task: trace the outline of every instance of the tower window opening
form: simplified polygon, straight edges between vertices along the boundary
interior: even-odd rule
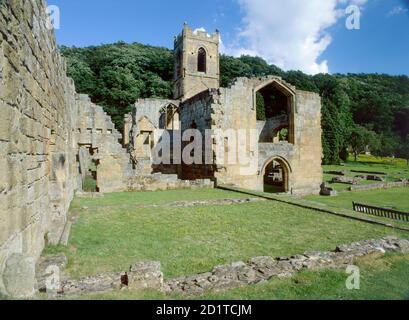
[[[198,51],[198,72],[202,72],[206,73],[207,69],[207,56],[206,52],[204,48],[200,48]]]

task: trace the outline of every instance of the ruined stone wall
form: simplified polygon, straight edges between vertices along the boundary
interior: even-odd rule
[[[190,129],[197,129],[201,134],[202,145],[201,154],[201,164],[197,161],[193,164],[182,163],[182,175],[183,179],[193,180],[194,179],[213,178],[214,174],[214,167],[212,161],[213,155],[211,142],[206,144],[206,130],[210,133],[207,137],[211,139],[212,111],[214,103],[214,95],[217,94],[217,90],[207,90],[184,102],[181,106],[181,112],[180,116],[181,122],[181,129],[183,133]],[[183,142],[181,147],[185,148],[191,142]]]
[[[29,271],[34,269],[34,263],[41,253],[47,239],[50,244],[58,244],[66,224],[68,210],[75,191],[82,188],[81,170],[86,170],[86,166],[80,164],[79,148],[91,151],[93,159],[97,162],[98,186],[101,192],[124,191],[128,185],[127,177],[133,174],[129,156],[118,141],[121,136],[115,129],[111,120],[101,108],[93,104],[87,96],[76,94],[73,81],[66,76],[66,65],[58,49],[53,31],[47,28],[45,5],[44,0],[6,0],[0,2],[0,291],[9,294],[17,294],[25,286],[25,295],[29,295],[34,282]],[[28,272],[24,275],[19,273],[22,269]]]
[[[263,191],[265,168],[273,159],[278,159],[285,165],[288,172],[288,180],[287,191],[296,194],[302,194],[319,193],[322,176],[321,164],[322,160],[321,131],[321,100],[318,94],[298,90],[277,77],[270,77],[260,78],[240,78],[229,88],[221,88],[219,96],[213,99],[220,102],[212,106],[212,114],[213,120],[212,129],[215,133],[215,138],[220,145],[225,145],[226,151],[233,147],[228,145],[229,138],[226,134],[226,130],[230,129],[247,131],[246,149],[239,150],[241,142],[237,140],[237,155],[245,155],[249,161],[248,165],[243,162],[233,165],[224,158],[224,165],[218,164],[215,176],[220,184],[232,184],[244,188]],[[264,86],[273,84],[281,87],[291,99],[291,111],[289,116],[292,120],[290,127],[290,142],[285,141],[281,142],[259,143],[260,136],[267,137],[262,132],[269,122],[256,122],[256,106],[255,93]],[[217,136],[217,129],[224,130],[224,136]],[[267,127],[272,129],[273,123]]]
[[[135,104],[132,114],[132,125],[129,131],[129,146],[128,148],[134,164],[135,170],[138,175],[148,175],[154,173],[152,150],[158,142],[161,137],[159,129],[160,129],[160,125],[161,111],[169,105],[179,106],[179,101],[162,99],[140,99]],[[176,169],[172,167],[170,170],[173,173]],[[151,131],[150,138],[146,135]],[[152,140],[147,144],[147,139]]]
[[[321,116],[321,99],[319,95],[314,93],[298,90],[296,91],[295,133],[296,142],[295,147],[297,148],[294,160],[293,170],[292,174],[294,178],[293,181],[292,192],[296,194],[319,194],[320,186],[323,180],[323,174],[321,165],[323,156],[322,144],[321,135],[322,137]]]
[[[84,147],[88,149],[93,160],[97,168],[97,185],[98,191],[103,193],[116,192],[127,190],[127,179],[134,175],[131,164],[129,155],[119,142],[122,137],[120,133],[116,130],[112,121],[103,108],[92,103],[88,96],[84,95],[77,95],[77,117],[76,130],[78,147]]]
[[[225,151],[224,155],[218,152],[217,167],[216,177],[219,183],[224,184],[232,184],[240,187],[254,190],[258,188],[257,170],[258,146],[259,133],[257,129],[256,110],[253,106],[253,87],[250,79],[244,78],[240,78],[229,88],[221,88],[219,96],[215,100],[219,102],[214,105],[213,116],[213,127],[216,141],[219,146],[224,146]],[[243,140],[239,141],[239,131],[243,131]],[[229,160],[229,153],[233,154],[234,158]],[[233,136],[229,136],[228,130],[232,130]],[[217,130],[221,130],[221,134],[217,134]]]
[[[66,213],[74,192],[77,187],[75,154],[71,150],[76,146],[75,135],[76,109],[74,84],[66,75],[66,66],[59,53],[53,32],[46,28],[45,4],[42,0],[30,1],[15,1],[7,0],[0,2],[0,172],[0,275],[4,271],[6,262],[11,255],[16,253],[38,258],[43,248],[46,236],[53,243],[57,243],[65,225]],[[0,290],[5,291],[3,280],[0,276]]]
[[[280,116],[268,119],[265,121],[257,121],[257,129],[259,133],[259,142],[268,143],[272,143],[276,138],[277,140],[277,134],[276,130],[284,125],[288,124],[288,118],[285,114],[284,116]]]
[[[123,145],[126,149],[129,145],[130,141],[130,135],[132,128],[132,122],[133,124],[132,117],[132,113],[131,113],[124,115],[124,121],[123,140]]]

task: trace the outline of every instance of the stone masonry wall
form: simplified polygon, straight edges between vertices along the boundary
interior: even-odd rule
[[[59,53],[53,32],[46,28],[45,2],[38,0],[19,0],[13,1],[8,0],[0,2],[0,172],[0,276],[5,267],[7,259],[13,254],[23,254],[37,259],[43,249],[46,234],[51,242],[57,243],[65,224],[67,210],[77,185],[75,153],[71,149],[76,145],[75,136],[76,109],[74,84],[66,75],[66,66]],[[5,291],[4,284],[0,277],[0,291]]]
[[[184,100],[188,99],[204,91],[215,88],[219,88],[219,80],[220,74],[219,69],[219,50],[220,34],[217,32],[211,35],[199,30],[193,31],[189,26],[185,24],[182,34],[176,37],[174,46],[175,58],[174,98]],[[204,49],[206,53],[206,72],[198,72],[198,53],[200,48]]]
[[[88,96],[84,95],[77,95],[77,100],[78,108],[76,128],[78,146],[88,148],[92,154],[91,158],[95,163],[97,167],[97,185],[98,191],[103,193],[124,191],[127,187],[127,179],[134,175],[129,155],[119,142],[122,137],[120,133],[116,130],[110,117],[104,112],[103,108],[92,103]]]
[[[225,152],[223,156],[214,145],[215,152],[217,156],[217,172],[215,175],[219,184],[232,184],[240,187],[254,190],[258,189],[257,169],[258,149],[258,135],[256,115],[256,110],[253,106],[253,88],[251,84],[252,79],[243,78],[239,78],[231,87],[219,89],[219,96],[214,98],[217,103],[213,104],[212,121],[212,128],[214,135],[215,142],[219,146],[224,146]],[[240,142],[238,136],[240,129],[245,135],[245,141]],[[239,161],[239,155],[247,157],[248,161]],[[235,164],[229,159],[229,153],[236,154],[233,160]],[[228,130],[232,130],[234,137],[228,136]],[[221,134],[216,131],[221,129]]]
[[[265,167],[274,159],[282,161],[288,168],[288,192],[295,194],[308,194],[319,193],[322,176],[321,164],[322,160],[321,131],[321,100],[318,94],[298,90],[277,77],[270,76],[261,78],[239,78],[230,88],[220,88],[218,97],[214,96],[212,100],[220,102],[212,104],[212,129],[214,133],[214,137],[219,144],[223,145],[222,139],[225,139],[224,144],[227,149],[232,148],[228,144],[230,138],[217,135],[217,128],[225,131],[230,129],[247,131],[247,146],[236,154],[244,154],[250,159],[249,164],[241,164],[233,165],[226,162],[226,154],[224,160],[225,166],[218,164],[217,171],[215,175],[220,184],[231,184],[244,188],[263,191]],[[256,116],[255,93],[261,88],[268,85],[280,86],[292,100],[292,110],[289,116],[293,119],[290,125],[290,136],[292,141],[288,142],[268,143],[258,143],[259,139],[261,122],[257,122]],[[250,148],[250,140],[254,141]],[[235,146],[239,148],[240,142]]]
[[[200,130],[202,142],[202,156],[201,158],[202,164],[196,162],[192,165],[184,163],[182,165],[182,178],[189,180],[207,178],[212,178],[214,174],[214,169],[212,163],[212,156],[211,143],[205,143],[206,139],[206,129],[210,132],[212,121],[212,109],[214,101],[213,99],[214,93],[218,91],[214,89],[205,91],[186,101],[181,106],[181,112],[180,116],[182,133],[190,129],[195,129]],[[185,148],[190,142],[183,142],[181,147]],[[210,150],[205,150],[207,145]],[[206,162],[206,155],[209,160]]]
[[[40,255],[47,239],[52,244],[59,243],[67,221],[67,212],[75,191],[81,188],[81,169],[79,149],[89,148],[97,165],[98,186],[101,192],[123,191],[127,189],[128,183],[127,179],[133,174],[129,156],[118,141],[121,136],[115,129],[111,120],[101,107],[94,105],[87,96],[76,94],[73,81],[66,76],[66,65],[58,49],[53,31],[47,29],[45,6],[44,0],[5,0],[0,2],[0,293],[18,294],[19,288],[11,288],[22,281],[22,285],[26,287],[25,294],[29,293],[34,281],[29,271],[34,269],[33,265]],[[20,271],[29,272],[23,275]]]

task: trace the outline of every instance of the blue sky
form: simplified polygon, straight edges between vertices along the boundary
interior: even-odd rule
[[[298,69],[311,74],[322,72],[338,73],[357,72],[372,72],[409,75],[409,0],[270,0],[152,0],[148,1],[136,0],[48,0],[48,5],[56,5],[60,8],[61,16],[60,29],[56,31],[59,44],[79,47],[119,41],[134,42],[163,46],[171,48],[173,44],[173,37],[180,32],[184,21],[194,28],[204,28],[210,32],[218,29],[222,32],[223,50],[226,54],[239,55],[244,53],[261,56],[271,63],[274,63],[285,69]],[[361,10],[360,30],[348,30],[345,25],[347,17],[344,10],[350,5],[355,5]]]

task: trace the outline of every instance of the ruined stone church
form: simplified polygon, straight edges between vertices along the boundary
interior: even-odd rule
[[[220,36],[218,32],[211,35],[201,30],[193,30],[185,24],[182,33],[175,38],[174,96],[174,100],[147,99],[137,101],[131,114],[126,117],[124,135],[138,174],[143,176],[158,173],[175,174],[182,180],[210,179],[218,184],[228,184],[243,188],[261,191],[272,190],[294,194],[318,193],[322,181],[321,158],[321,100],[318,94],[298,90],[278,77],[270,76],[258,78],[238,78],[227,88],[220,88],[219,46]],[[199,164],[173,163],[166,165],[154,164],[152,153],[162,137],[160,130],[184,132],[193,128],[201,132],[202,140],[202,160]],[[262,104],[265,114],[262,121],[257,118],[257,108]],[[183,146],[185,141],[173,141],[172,134],[168,144]],[[244,154],[248,160],[246,164],[238,161],[238,156]],[[238,139],[238,132],[244,132],[244,139]],[[211,133],[206,141],[206,131]]]
[[[174,96],[172,100],[149,99],[137,101],[131,114],[126,116],[124,133],[120,134],[102,108],[93,104],[87,96],[76,93],[73,81],[67,77],[65,61],[59,52],[53,31],[47,28],[46,1],[0,1],[0,292],[18,296],[24,286],[26,290],[34,290],[34,278],[26,277],[23,284],[17,273],[30,274],[46,243],[57,244],[67,238],[70,226],[67,215],[70,204],[76,192],[82,192],[85,177],[92,172],[99,192],[110,192],[207,187],[224,184],[260,191],[274,191],[295,194],[318,193],[322,182],[321,159],[321,100],[317,94],[298,90],[278,77],[238,78],[227,88],[220,88],[219,47],[220,33],[210,35],[200,30],[193,31],[185,24],[183,31],[175,40],[175,63]],[[190,156],[204,161],[180,161],[182,149],[197,138],[186,141],[174,137],[183,136],[189,129],[202,133],[201,150],[190,150]],[[166,142],[170,147],[169,161],[165,163],[154,161]],[[261,104],[265,114],[262,120],[257,118],[257,108]],[[248,159],[244,164],[235,160],[240,157]],[[240,140],[234,132],[245,132]]]

